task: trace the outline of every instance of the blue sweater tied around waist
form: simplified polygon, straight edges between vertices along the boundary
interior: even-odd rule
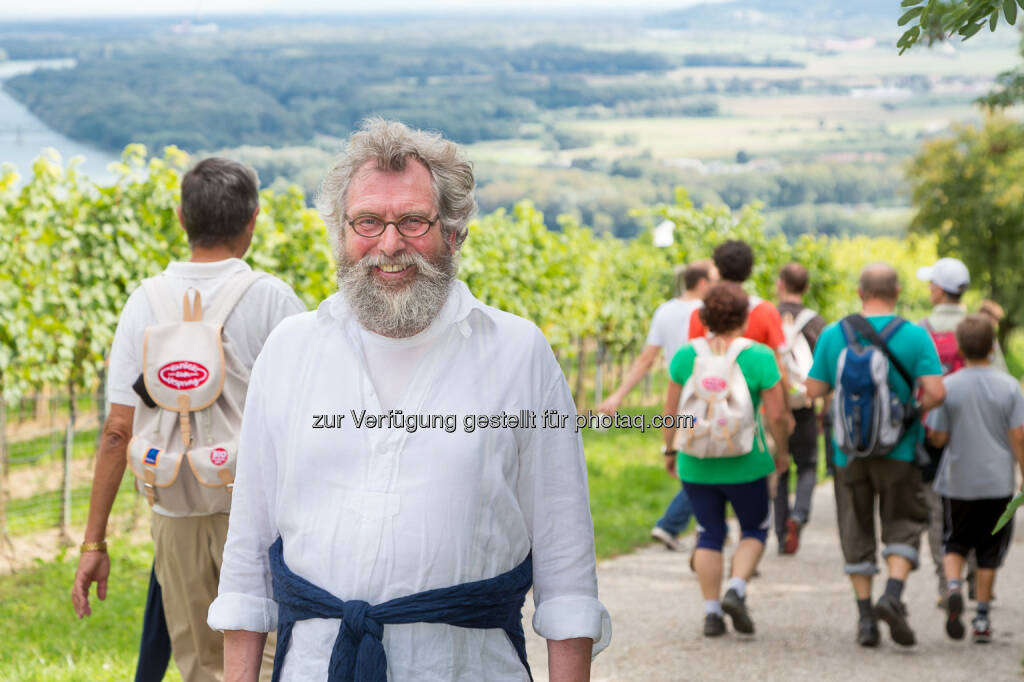
[[[332,651],[328,671],[328,682],[387,682],[387,660],[382,641],[384,625],[428,622],[480,629],[501,628],[507,634],[532,681],[527,661],[521,611],[526,595],[532,584],[532,553],[512,570],[491,578],[417,593],[375,605],[359,600],[343,601],[292,572],[283,561],[283,543],[280,536],[269,549],[274,598],[278,605],[278,636],[272,682],[279,682],[284,659],[289,647],[293,626],[296,621],[314,618],[341,619],[342,623]]]

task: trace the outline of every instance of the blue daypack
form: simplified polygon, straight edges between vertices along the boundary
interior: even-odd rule
[[[915,421],[917,412],[912,399],[904,404],[888,384],[890,362],[913,392],[915,385],[912,378],[888,347],[887,342],[907,321],[896,316],[878,333],[862,315],[850,315],[839,323],[847,345],[840,353],[837,364],[833,405],[833,422],[835,445],[851,458],[883,457],[893,450]]]

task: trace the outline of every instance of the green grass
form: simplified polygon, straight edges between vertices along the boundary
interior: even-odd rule
[[[30,497],[13,499],[8,502],[7,510],[8,530],[13,536],[58,527],[60,523],[62,490],[53,490],[37,494]],[[87,519],[91,485],[73,487],[71,498],[71,525],[84,525]],[[134,478],[129,472],[122,481],[112,512],[114,518],[130,513],[135,503]]]
[[[51,434],[10,443],[8,447],[11,468],[15,469],[25,466],[32,466],[45,461],[60,460],[63,456],[64,440],[65,436],[63,430],[55,435]],[[73,458],[81,458],[94,455],[98,433],[97,427],[86,430],[76,431],[73,440]]]
[[[583,437],[589,474],[590,504],[594,521],[597,554],[600,559],[631,551],[637,546],[649,542],[649,531],[679,488],[679,482],[664,471],[660,449],[662,441],[659,430],[651,430],[641,433],[639,429],[610,429],[606,431],[583,430]],[[642,414],[647,421],[661,410],[656,407],[620,410],[624,414]]]
[[[71,607],[70,592],[76,565],[75,558],[70,555],[15,575],[0,577],[0,670],[0,680],[16,680],[20,682],[122,681],[133,679],[153,548],[150,544],[131,546],[115,541],[111,549],[113,560],[107,599],[101,602],[91,594],[92,616],[80,621]],[[172,663],[165,680],[182,680]]]

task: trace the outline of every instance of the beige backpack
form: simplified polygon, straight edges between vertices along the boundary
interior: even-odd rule
[[[250,372],[222,340],[223,323],[248,288],[265,274],[250,271],[238,275],[225,282],[204,314],[200,293],[192,288],[184,293],[181,312],[177,302],[180,290],[161,276],[145,280],[142,285],[158,323],[145,329],[142,367],[145,388],[156,407],[139,403],[134,411],[133,436],[128,448],[128,463],[137,480],[137,488],[150,502],[172,515],[196,515],[228,512],[230,505],[230,493],[233,484],[239,433]]]
[[[757,424],[750,392],[737,361],[738,354],[754,344],[750,339],[735,338],[724,355],[713,354],[706,338],[700,337],[691,340],[696,354],[692,373],[682,390],[678,412],[683,415],[692,415],[695,421],[693,428],[679,428],[676,434],[674,447],[685,454],[702,458],[730,457],[744,455],[752,450]]]

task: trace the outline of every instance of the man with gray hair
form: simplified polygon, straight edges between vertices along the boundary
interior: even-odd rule
[[[912,646],[916,640],[902,601],[902,591],[909,572],[918,567],[920,537],[928,522],[928,509],[920,472],[915,463],[916,446],[922,436],[921,421],[913,416],[916,408],[929,409],[940,404],[945,396],[938,356],[926,330],[893,314],[900,290],[897,272],[885,263],[868,264],[860,274],[858,294],[862,302],[861,312],[825,327],[818,340],[806,387],[810,398],[824,397],[835,389],[833,399],[836,473],[834,482],[840,542],[848,574],[856,597],[859,616],[857,642],[870,648],[879,645],[878,618],[888,623],[893,641],[902,646]],[[872,578],[878,572],[875,521],[876,499],[878,505],[882,543],[888,578],[883,595],[872,605]],[[922,390],[919,406],[912,405],[918,385]]]
[[[211,627],[224,631],[227,680],[256,680],[264,632],[279,631],[274,680],[530,680],[520,608],[532,583],[535,605],[534,630],[548,641],[550,680],[589,680],[590,659],[610,640],[610,618],[597,596],[592,522],[588,506],[587,477],[580,436],[557,417],[575,413],[568,387],[548,343],[534,324],[480,303],[456,277],[457,257],[474,210],[472,169],[453,142],[391,121],[367,120],[322,184],[318,207],[338,244],[338,291],[311,313],[292,318],[273,335],[255,367],[243,423],[242,446],[253,450],[239,467],[218,598],[208,612]]]

